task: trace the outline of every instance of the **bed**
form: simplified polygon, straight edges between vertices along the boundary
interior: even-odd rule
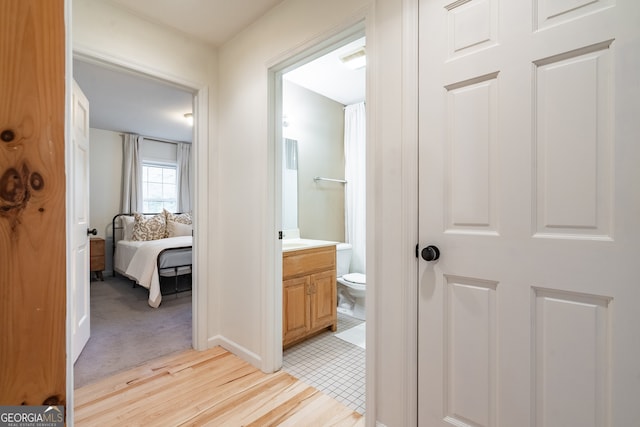
[[[172,278],[174,282],[174,293],[182,292],[177,285],[179,276],[191,275],[192,259],[192,231],[191,218],[189,214],[163,212],[155,214],[122,213],[115,215],[112,221],[113,237],[113,256],[114,274],[120,274],[132,280],[137,284],[149,290],[148,304],[154,308],[158,308],[162,300],[161,278]]]

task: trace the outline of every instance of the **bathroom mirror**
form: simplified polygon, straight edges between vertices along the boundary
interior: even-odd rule
[[[282,183],[282,201],[283,205],[282,210],[282,224],[283,230],[290,230],[298,228],[298,147],[297,140],[284,138],[283,143],[283,155],[282,168],[283,172]]]

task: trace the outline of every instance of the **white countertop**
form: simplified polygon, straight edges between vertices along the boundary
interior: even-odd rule
[[[284,252],[321,247],[337,245],[340,242],[330,241],[309,239],[293,238],[288,239],[282,239],[282,251]]]

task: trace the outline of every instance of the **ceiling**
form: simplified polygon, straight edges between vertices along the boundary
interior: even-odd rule
[[[137,133],[146,136],[188,142],[192,142],[192,128],[183,115],[192,111],[193,94],[164,83],[118,69],[74,59],[73,70],[74,77],[90,102],[90,127],[95,128],[123,132]],[[281,0],[183,0],[107,0],[147,20],[171,27],[214,45],[222,44],[261,16],[270,8],[278,4]],[[284,78],[345,105],[356,103],[364,100],[365,88],[365,69],[350,70],[338,58],[364,45],[363,37],[286,74]]]
[[[157,81],[119,70],[89,63],[74,59],[73,66],[74,78],[88,99],[90,108],[90,127],[100,129],[138,134],[146,136],[185,142],[192,142],[193,129],[183,114],[192,112],[193,97],[191,93]]]
[[[188,34],[198,39],[203,40],[215,46],[221,45],[282,1],[282,0],[145,0],[108,0],[113,4],[120,6],[139,16],[156,23],[168,26]]]
[[[344,105],[349,105],[364,101],[366,84],[365,85],[366,67],[353,70],[347,67],[340,58],[365,46],[365,38],[363,37],[335,50],[313,61],[299,67],[285,74],[283,78],[305,88],[325,96]]]

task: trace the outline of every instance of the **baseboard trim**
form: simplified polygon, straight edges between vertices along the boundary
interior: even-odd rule
[[[208,348],[219,346],[244,360],[257,368],[262,370],[262,360],[259,355],[252,352],[221,335],[217,335],[208,339]]]

